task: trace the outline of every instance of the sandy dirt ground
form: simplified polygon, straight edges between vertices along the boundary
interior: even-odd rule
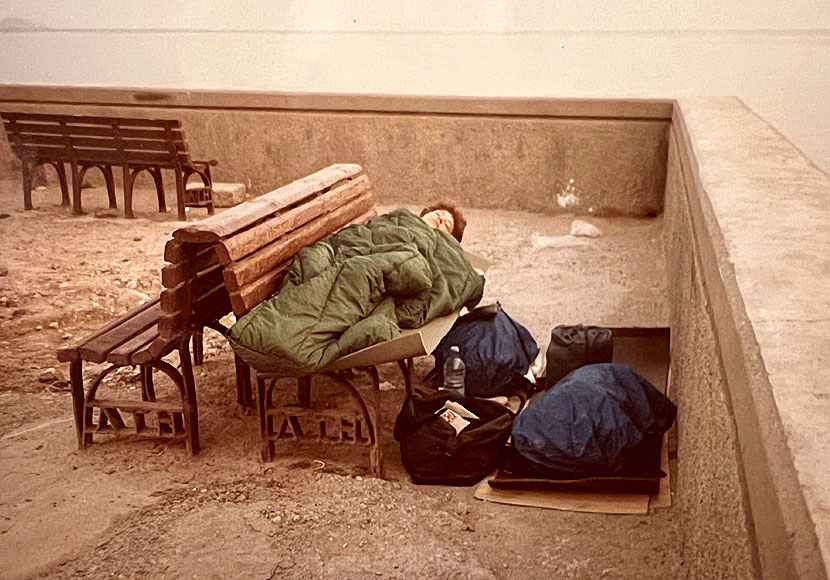
[[[196,370],[202,452],[191,458],[180,443],[152,440],[104,441],[83,452],[77,451],[68,390],[49,368],[68,376],[68,368],[57,363],[54,352],[160,291],[159,273],[164,242],[178,225],[174,213],[156,214],[150,190],[136,194],[137,220],[128,220],[105,209],[105,194],[99,189],[84,191],[85,217],[72,217],[53,187],[35,194],[37,210],[23,213],[19,181],[0,181],[0,429],[0,578],[332,578],[527,579],[540,578],[675,578],[683,576],[683,523],[677,510],[656,510],[645,516],[599,515],[497,505],[474,500],[472,487],[415,486],[407,477],[390,430],[404,395],[397,367],[384,368],[382,440],[386,457],[386,480],[369,478],[367,454],[361,449],[283,446],[271,464],[259,461],[257,420],[237,407],[231,350],[219,334],[207,331],[205,364]],[[568,233],[572,216],[543,216],[517,212],[469,210],[465,247],[493,261],[487,275],[486,300],[499,299],[507,311],[530,329],[543,349],[555,324],[580,322],[613,325],[665,325],[667,316],[660,219],[591,219],[604,235],[541,249],[533,245]],[[126,368],[114,375],[107,388],[128,393],[137,386],[137,370]],[[415,365],[420,377],[432,366],[428,356]],[[101,368],[87,364],[86,373],[90,377]],[[202,219],[205,212],[193,210],[191,219]]]

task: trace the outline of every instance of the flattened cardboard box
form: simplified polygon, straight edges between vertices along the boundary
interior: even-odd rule
[[[594,513],[627,514],[647,514],[650,508],[668,508],[672,504],[669,459],[669,432],[664,435],[660,456],[660,466],[666,477],[660,478],[658,494],[575,491],[555,491],[499,489],[490,486],[488,482],[495,474],[479,484],[473,494],[476,499],[505,504]],[[614,334],[614,361],[627,364],[647,379],[659,390],[670,397],[671,391],[670,358],[670,332],[668,328],[611,327]]]

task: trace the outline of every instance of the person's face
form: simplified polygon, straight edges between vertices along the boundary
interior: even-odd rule
[[[430,226],[443,231],[449,234],[452,234],[454,226],[454,220],[452,215],[448,210],[438,209],[425,214],[422,219]]]

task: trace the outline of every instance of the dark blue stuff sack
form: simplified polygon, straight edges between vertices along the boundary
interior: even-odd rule
[[[649,382],[626,365],[618,363],[602,363],[580,367],[563,378],[520,413],[513,424],[512,443],[515,451],[535,465],[555,472],[585,475],[607,475],[625,471],[626,467],[636,456],[638,447],[656,433],[663,433],[670,428],[676,416],[676,406]]]
[[[465,316],[460,317],[432,354],[435,358],[435,369],[437,384],[443,384],[443,363],[449,356],[451,346],[458,346],[466,368],[465,381],[465,395],[485,398],[508,394],[515,388],[517,378],[526,374],[539,352],[536,341],[527,329],[515,321],[496,304],[475,309]]]

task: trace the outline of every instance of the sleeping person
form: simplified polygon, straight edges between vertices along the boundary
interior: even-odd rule
[[[462,242],[463,233],[466,226],[466,221],[460,211],[452,204],[445,202],[439,202],[421,210],[420,215],[423,220],[429,225],[452,235],[458,242]]]
[[[484,279],[471,265],[460,244],[466,222],[460,212],[450,204],[441,203],[423,210],[420,217],[404,207],[376,217],[363,224],[353,224],[301,250],[288,269],[279,292],[240,318],[228,332],[228,339],[237,354],[258,371],[279,373],[286,376],[301,376],[321,369],[340,357],[368,346],[394,338],[405,328],[419,328],[435,318],[449,314],[463,307],[473,308],[482,298]]]

